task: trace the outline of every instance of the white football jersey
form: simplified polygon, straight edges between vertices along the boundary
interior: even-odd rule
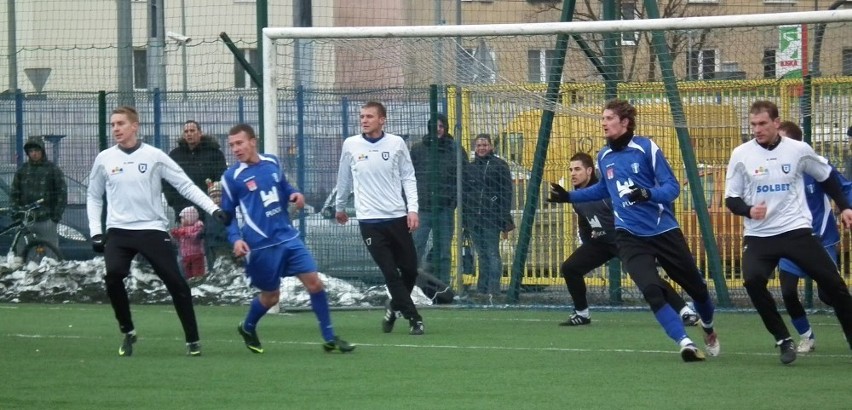
[[[764,237],[776,235],[796,229],[811,229],[811,214],[808,207],[804,190],[803,173],[810,175],[820,182],[825,181],[829,176],[832,169],[825,158],[819,155],[806,143],[782,137],[778,145],[772,150],[766,149],[753,140],[745,143],[734,149],[727,169],[725,197],[738,197],[743,199],[746,204],[752,206],[765,203],[767,207],[766,217],[760,221],[746,217],[744,223],[744,235]]]
[[[405,216],[409,212],[418,212],[418,199],[415,174],[409,151],[403,139],[396,135],[385,133],[382,138],[374,142],[366,140],[362,134],[349,137],[344,141],[340,161],[337,185],[336,210],[342,211],[350,193],[354,191],[356,215],[359,220],[380,219],[387,219]],[[405,199],[402,194],[404,190]]]

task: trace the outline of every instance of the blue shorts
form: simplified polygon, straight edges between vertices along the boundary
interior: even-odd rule
[[[782,258],[779,262],[779,270],[790,273],[800,278],[804,278],[808,276],[805,272],[794,263],[788,259]],[[836,245],[832,245],[828,246],[825,246],[825,249],[828,253],[835,265],[838,265],[838,254]]]
[[[317,265],[311,254],[302,241],[298,239],[294,239],[273,246],[251,251],[246,257],[246,274],[249,278],[252,286],[263,291],[274,291],[279,289],[281,277],[294,276],[300,274],[317,272]]]

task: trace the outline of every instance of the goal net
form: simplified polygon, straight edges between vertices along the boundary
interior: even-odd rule
[[[687,128],[699,167],[711,170],[726,165],[731,150],[748,137],[747,110],[755,99],[770,99],[780,106],[783,118],[799,123],[808,115],[812,142],[837,164],[843,151],[831,142],[843,141],[852,112],[852,54],[847,40],[852,34],[852,10],[808,12],[609,21],[461,26],[276,28],[263,29],[264,144],[267,152],[287,152],[289,146],[298,146],[306,174],[335,174],[341,139],[359,132],[358,112],[363,103],[376,99],[389,107],[385,131],[408,137],[413,146],[425,135],[434,106],[448,117],[448,130],[473,160],[477,134],[490,134],[496,153],[510,164],[514,186],[512,214],[516,225],[520,220],[535,158],[542,113],[547,110],[555,112],[542,174],[543,181],[531,246],[524,265],[524,285],[561,285],[558,269],[563,260],[578,244],[575,219],[569,207],[554,207],[545,202],[547,181],[571,185],[570,158],[579,151],[594,154],[604,145],[599,121],[602,104],[613,96],[631,101],[638,109],[637,134],[651,136],[665,153],[682,182],[687,182],[675,128]],[[688,215],[694,213],[686,185],[677,209],[699,263],[706,265],[697,228]],[[506,287],[515,231],[510,232],[501,253],[504,265],[500,284]],[[738,243],[719,241],[723,264],[737,265]],[[651,39],[654,32],[661,33],[672,62],[664,67]],[[722,218],[718,235],[742,236],[733,218]],[[703,180],[707,198],[724,190],[723,180]],[[549,78],[559,79],[558,100],[549,100],[546,94]],[[671,98],[679,97],[685,115],[677,122],[672,115]],[[676,85],[677,94],[666,93],[666,76]],[[556,40],[565,35],[564,64]],[[453,272],[462,260],[454,255]],[[430,100],[430,86],[438,92]]]

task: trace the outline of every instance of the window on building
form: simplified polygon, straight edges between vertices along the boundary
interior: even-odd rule
[[[134,88],[139,89],[148,89],[147,79],[148,75],[147,64],[147,49],[133,49],[133,60],[134,82]]]
[[[776,49],[765,49],[763,55],[763,78],[776,78]]]
[[[234,60],[235,68],[235,77],[234,88],[257,88],[257,85],[253,83],[248,73],[239,62],[235,56]],[[253,48],[246,49],[240,49],[241,54],[255,70],[259,71],[261,60],[257,49]]]
[[[556,52],[555,50],[534,49],[532,50],[528,50],[528,81],[532,83],[543,83],[547,81],[547,74],[555,62]]]
[[[852,48],[844,48],[842,51],[842,74],[848,76],[852,76]]]
[[[637,4],[635,1],[622,1],[621,6],[621,20],[631,20],[639,18]],[[622,42],[621,40],[622,45],[637,45],[639,37],[639,32],[621,32]]]
[[[713,79],[718,66],[717,50],[709,49],[705,49],[703,50],[698,50],[690,51],[687,61],[687,79],[691,80],[708,79]]]
[[[457,49],[459,54],[458,59],[460,69],[458,75],[460,83],[467,84],[480,83],[496,83],[496,53],[483,45],[480,47],[461,48]],[[485,53],[485,55],[477,55],[477,53]]]

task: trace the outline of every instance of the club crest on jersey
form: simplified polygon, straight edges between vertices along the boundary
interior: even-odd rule
[[[613,179],[614,177],[614,168],[610,167],[607,167],[606,174],[607,179]]]
[[[256,182],[252,179],[253,180],[246,181],[246,186],[249,191],[253,191],[257,190],[257,186]]]
[[[633,173],[639,173],[639,164],[634,162],[634,163],[631,164],[631,169]]]
[[[147,171],[148,167],[149,166],[145,163],[141,163],[139,164],[138,165],[138,170],[140,173],[144,173]]]
[[[783,173],[788,174],[791,170],[791,165],[789,164],[782,164],[781,168]]]
[[[388,160],[390,156],[389,152],[382,152],[381,155],[383,160],[387,161]]]

